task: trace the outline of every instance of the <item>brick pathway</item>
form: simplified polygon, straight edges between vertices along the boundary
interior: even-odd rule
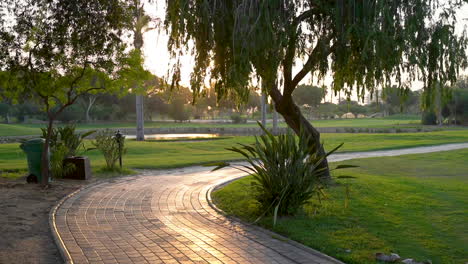
[[[295,243],[289,243],[273,238],[271,233],[263,231],[256,227],[245,225],[229,219],[218,213],[208,205],[207,194],[211,187],[221,182],[241,176],[241,172],[231,169],[226,169],[211,173],[207,168],[193,167],[187,170],[153,171],[139,176],[123,178],[88,188],[67,199],[56,211],[56,228],[64,245],[65,255],[69,257],[68,263],[312,263],[341,263]]]

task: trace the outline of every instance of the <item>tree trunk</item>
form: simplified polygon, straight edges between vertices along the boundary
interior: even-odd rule
[[[261,101],[261,121],[262,125],[266,128],[266,116],[267,112],[266,107],[266,96],[264,92],[262,90]]]
[[[272,97],[275,102],[275,107],[277,112],[281,114],[290,128],[299,136],[301,132],[301,129],[310,136],[311,143],[317,148],[319,155],[325,155],[326,153],[321,143],[320,138],[320,132],[315,128],[312,125],[303,115],[300,110],[293,101],[291,96],[278,96],[278,94]],[[324,171],[323,177],[329,181],[331,178],[327,159],[324,159],[320,166]]]
[[[49,149],[50,141],[53,125],[53,123],[54,119],[49,117],[49,120],[47,128],[47,134],[46,136],[42,154],[41,159],[41,176],[42,174],[41,185],[46,187],[49,183],[49,176],[50,178],[49,171]]]
[[[10,116],[8,112],[6,115],[6,124],[10,124]]]
[[[276,110],[274,108],[273,111],[273,134],[276,135],[278,134],[278,114]]]
[[[143,96],[137,94],[136,97],[136,107],[137,123],[137,127],[136,140],[139,141],[144,141],[144,121]]]
[[[86,111],[86,123],[90,123],[90,114],[89,114],[91,109],[95,102],[97,98],[97,96],[93,96],[89,95],[91,96],[88,99],[88,105]]]

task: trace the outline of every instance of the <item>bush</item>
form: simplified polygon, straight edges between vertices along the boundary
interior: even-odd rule
[[[58,115],[57,120],[62,122],[65,123],[75,122],[78,121],[83,120],[83,113],[81,109],[78,105],[72,105],[68,107],[67,107],[63,112]]]
[[[236,167],[239,169],[251,173],[255,179],[252,184],[256,200],[260,203],[260,208],[264,214],[273,214],[275,220],[278,215],[293,215],[314,196],[320,196],[322,188],[324,187],[323,170],[319,168],[319,164],[330,154],[340,147],[341,145],[329,153],[324,156],[318,155],[318,148],[308,145],[309,140],[306,134],[302,134],[299,138],[290,133],[285,135],[274,136],[267,130],[263,126],[259,124],[265,134],[258,137],[253,145],[248,145],[240,144],[242,147],[235,147],[227,149],[238,153],[245,157],[250,166]],[[215,170],[219,169],[226,166],[231,166],[227,163],[219,163]]]
[[[119,159],[119,148],[121,151],[122,156],[126,153],[126,149],[124,146],[125,141],[125,137],[121,138],[120,142],[117,141],[115,137],[113,132],[109,129],[105,129],[98,132],[95,139],[92,143],[95,147],[97,149],[103,154],[106,162],[106,170],[116,170],[116,164]]]
[[[232,121],[233,124],[243,124],[247,122],[247,119],[243,117],[238,113],[233,113],[230,117]]]
[[[421,121],[423,125],[436,125],[437,123],[437,118],[436,114],[432,111],[428,111],[430,112],[423,112],[422,115],[422,121]]]
[[[49,144],[50,146],[50,160],[51,172],[53,177],[60,178],[74,170],[74,165],[69,163],[64,166],[63,162],[65,158],[74,156],[81,150],[85,150],[83,139],[96,131],[91,131],[81,134],[75,132],[75,125],[68,125],[63,127],[53,128],[51,135]],[[41,128],[43,136],[41,137],[46,138],[47,133],[47,129]]]

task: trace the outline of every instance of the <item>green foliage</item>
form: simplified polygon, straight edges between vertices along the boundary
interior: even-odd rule
[[[451,96],[444,109],[446,113],[445,117],[449,117],[453,118],[456,124],[461,124],[465,125],[468,124],[468,77],[465,76],[465,78],[460,79],[454,87],[453,87]]]
[[[116,164],[119,159],[119,156],[125,154],[127,150],[124,146],[125,146],[125,137],[122,137],[119,143],[115,137],[113,130],[108,129],[102,130],[97,133],[94,141],[92,141],[92,145],[103,154],[106,164],[106,170],[117,170]]]
[[[76,156],[79,151],[85,150],[83,140],[88,136],[94,133],[96,131],[90,131],[83,133],[75,133],[75,125],[66,125],[68,126],[53,128],[50,137],[50,143],[49,147],[50,151],[50,165],[52,176],[57,178],[61,178],[75,169],[74,165],[69,163],[64,164],[64,159],[70,157]],[[41,128],[42,132],[42,137],[45,138],[47,137],[47,128]]]
[[[325,183],[323,177],[324,170],[318,167],[325,157],[319,154],[318,148],[309,144],[310,138],[303,134],[298,138],[290,133],[285,135],[274,136],[260,124],[259,124],[265,134],[255,138],[255,143],[252,145],[240,144],[242,146],[227,149],[240,154],[248,161],[249,166],[243,166],[238,168],[253,175],[252,187],[255,193],[256,199],[260,205],[261,211],[267,214],[273,214],[275,222],[278,216],[293,215],[314,196],[320,196]],[[226,164],[220,164],[215,170],[228,165]],[[337,148],[329,153],[334,152]]]
[[[396,252],[403,258],[412,258],[421,262],[429,258],[434,263],[465,263],[468,259],[468,245],[466,241],[468,215],[466,211],[466,194],[468,193],[467,162],[468,149],[462,150],[391,157],[361,159],[346,161],[347,164],[366,164],[360,168],[347,170],[345,174],[360,178],[352,184],[349,195],[352,201],[345,210],[343,201],[346,197],[346,179],[337,179],[335,184],[326,190],[328,199],[322,200],[321,206],[317,208],[315,201],[305,206],[304,214],[279,219],[274,228],[270,216],[262,220],[258,224],[347,263],[362,264],[375,264],[375,252]],[[236,216],[251,222],[257,215],[257,204],[254,193],[248,188],[254,177],[248,176],[232,183],[212,193],[213,200],[218,207],[230,215]],[[337,178],[342,173],[334,173]]]
[[[8,123],[9,120],[8,119],[11,112],[12,108],[9,104],[3,103],[0,102],[0,116],[3,116],[5,120],[5,123]]]
[[[49,122],[48,131],[52,128],[54,120],[68,107],[72,105],[82,96],[89,93],[107,92],[116,93],[125,93],[139,83],[145,81],[150,74],[141,67],[142,58],[140,52],[125,53],[127,44],[123,40],[124,35],[131,24],[132,10],[125,1],[90,0],[92,1],[12,1],[0,3],[0,8],[14,23],[0,24],[0,32],[12,37],[6,44],[8,53],[0,55],[0,82],[1,96],[17,101],[28,99],[38,102],[45,113]],[[42,161],[44,175],[42,184],[48,184],[47,165],[48,161],[46,156]],[[46,137],[45,148],[49,145],[49,137]]]
[[[147,169],[154,169],[171,168],[198,165],[209,162],[239,160],[243,156],[225,149],[238,143],[251,144],[255,142],[254,137],[246,136],[238,136],[212,140],[202,140],[194,142],[178,141],[163,141],[139,142],[132,140],[126,140],[125,144],[128,149],[125,157],[124,164],[126,168]],[[341,142],[346,142],[339,152],[365,151],[403,148],[468,142],[468,136],[467,129],[460,130],[440,131],[420,133],[400,133],[396,134],[374,133],[370,134],[326,133],[321,136],[325,143],[325,149],[330,149]],[[26,160],[17,142],[7,144],[0,144],[0,169],[23,169],[27,167]],[[90,160],[93,167],[105,166],[105,159],[99,151],[87,151],[86,155]],[[14,126],[0,124],[0,131],[4,125],[17,133],[18,129]],[[90,140],[84,140],[87,148],[93,147]],[[194,126],[194,123],[181,123],[182,127]],[[231,124],[227,124],[228,127],[238,127]],[[163,124],[157,123],[158,127],[162,125],[168,125],[168,123]],[[132,122],[128,127],[135,126]],[[97,127],[85,127],[89,129]],[[115,126],[120,127],[119,123]]]
[[[190,119],[190,113],[189,108],[187,104],[187,100],[182,97],[178,96],[176,96],[171,102],[169,106],[169,114],[175,121],[179,121],[182,122]]]
[[[50,158],[50,164],[51,176],[57,178],[61,178],[75,170],[75,165],[70,163],[64,163],[64,159],[67,158],[67,153],[68,155],[69,150],[66,145],[62,142],[58,142],[51,148],[50,153],[51,151]]]
[[[424,111],[422,114],[422,119],[421,123],[424,125],[437,125],[437,118],[436,114],[432,111],[428,110],[430,111]]]
[[[85,147],[83,141],[86,137],[96,132],[93,130],[82,133],[77,133],[75,125],[67,125],[62,127],[53,128],[50,136],[51,142],[50,140],[51,151],[54,152],[54,147],[55,147],[61,144],[65,147],[66,151],[65,152],[65,157],[72,157],[77,155],[80,151],[84,151]],[[42,137],[46,139],[47,133],[47,128],[41,128],[42,132]]]
[[[406,80],[413,80],[421,76],[427,90],[437,81],[443,83],[455,81],[460,67],[466,67],[466,50],[467,42],[465,34],[459,35],[455,34],[456,12],[464,2],[459,0],[439,1],[416,0],[412,1],[315,1],[311,0],[275,1],[205,1],[201,4],[192,0],[172,0],[167,2],[165,26],[170,35],[169,48],[174,56],[179,56],[193,43],[196,60],[191,82],[195,95],[201,91],[207,74],[216,81],[216,89],[220,97],[230,96],[247,100],[248,86],[252,72],[258,75],[271,87],[277,79],[284,79],[285,94],[291,93],[299,82],[311,72],[323,80],[329,71],[333,72],[335,91],[344,90],[348,95],[353,89],[363,98],[366,89],[373,92],[377,84],[386,84],[396,77],[399,88],[404,88]],[[292,66],[299,58],[305,62],[303,68],[293,76]],[[175,59],[175,81],[180,77],[180,61]],[[283,74],[282,78],[276,75],[281,67]]]
[[[243,117],[240,113],[233,113],[233,115],[232,113],[230,117],[231,119],[233,124],[245,124],[247,122],[247,118]]]
[[[299,85],[294,91],[292,95],[295,103],[301,106],[306,104],[313,107],[317,107],[321,102],[322,100],[326,95],[326,90],[323,89],[319,87],[310,85]]]
[[[65,109],[57,116],[57,120],[65,123],[76,122],[80,121],[84,119],[83,113],[81,109],[78,105],[74,104],[76,105],[71,105],[71,106]]]

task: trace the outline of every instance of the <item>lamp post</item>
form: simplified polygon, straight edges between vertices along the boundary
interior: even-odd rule
[[[122,140],[124,137],[122,133],[118,130],[115,135],[115,138],[118,144],[119,152],[119,163],[121,170],[122,168]]]

